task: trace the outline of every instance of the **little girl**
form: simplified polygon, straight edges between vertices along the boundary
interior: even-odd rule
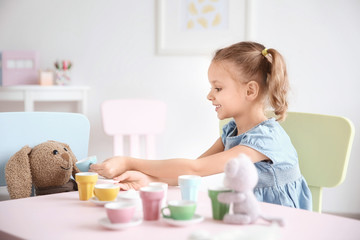
[[[253,42],[240,42],[223,49],[217,50],[208,70],[208,77],[212,88],[207,97],[212,102],[219,119],[232,118],[230,122],[224,126],[222,135],[208,150],[195,160],[187,159],[175,159],[150,161],[128,157],[118,156],[107,159],[103,163],[91,165],[91,171],[97,172],[101,175],[118,181],[123,189],[133,188],[137,189],[152,181],[162,181],[172,185],[177,185],[177,176],[186,174],[206,176],[222,172],[227,161],[243,153],[250,157],[258,170],[259,180],[254,192],[259,201],[278,204],[286,206],[312,210],[312,200],[311,193],[299,169],[297,153],[288,136],[277,121],[285,119],[288,106],[287,100],[288,82],[285,62],[279,52],[274,49],[266,49],[263,45]],[[272,118],[268,119],[264,113],[269,103],[278,119]]]

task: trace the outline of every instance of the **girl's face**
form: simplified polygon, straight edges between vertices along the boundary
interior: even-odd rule
[[[235,118],[242,115],[246,111],[247,107],[246,94],[246,84],[242,83],[238,80],[235,80],[229,71],[232,66],[228,63],[221,63],[213,62],[210,66],[208,72],[208,78],[211,85],[211,90],[207,97],[212,103],[215,107],[218,117],[221,120],[227,118],[233,117]]]

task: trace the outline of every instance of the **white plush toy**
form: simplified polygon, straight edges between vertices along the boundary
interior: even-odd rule
[[[269,219],[262,216],[257,199],[256,198],[253,191],[258,181],[258,176],[256,168],[248,156],[244,154],[240,154],[239,157],[230,160],[225,167],[225,171],[224,186],[234,191],[230,192],[226,192],[218,195],[218,201],[228,204],[233,204],[233,214],[230,213],[226,214],[223,220],[225,223],[236,224],[250,224],[255,222],[259,217],[270,222],[275,222],[282,226],[284,224],[282,219]]]

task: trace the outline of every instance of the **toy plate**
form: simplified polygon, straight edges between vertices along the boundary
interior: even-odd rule
[[[136,226],[142,223],[142,218],[136,217],[133,218],[130,222],[124,223],[117,223],[115,224],[110,222],[110,221],[106,216],[105,218],[101,218],[99,221],[99,224],[108,229],[117,230],[125,229],[131,227]]]
[[[182,227],[195,224],[203,221],[204,219],[204,217],[200,215],[195,214],[192,219],[188,220],[176,220],[169,218],[162,218],[161,220],[164,222],[174,226],[178,226]]]
[[[98,198],[94,196],[95,197],[90,198],[89,201],[95,203],[97,205],[105,205],[107,203],[113,202],[120,201],[120,198],[118,197],[113,201],[102,201],[98,200]]]

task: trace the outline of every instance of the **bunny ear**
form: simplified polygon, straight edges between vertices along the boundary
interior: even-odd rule
[[[226,165],[225,167],[225,171],[224,171],[227,176],[229,177],[233,177],[237,174],[239,165],[237,158],[232,158],[234,159],[229,160]]]
[[[29,146],[25,146],[13,155],[9,160],[6,165],[5,170],[5,176],[7,184],[9,194],[11,199],[22,198],[31,196],[32,182],[31,169],[30,171],[29,153],[33,150]]]

